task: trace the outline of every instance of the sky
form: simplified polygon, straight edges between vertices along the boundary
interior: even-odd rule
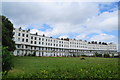
[[[45,34],[46,36],[50,36],[54,38],[70,38],[70,39],[74,38],[78,40],[97,41],[105,42],[109,42],[118,43],[118,3],[116,2],[3,2],[2,5],[2,15],[3,15],[9,18],[9,19],[13,24],[15,28],[17,28],[21,27],[26,30],[29,29],[31,30],[31,33],[36,33],[37,31],[39,35],[41,35]]]

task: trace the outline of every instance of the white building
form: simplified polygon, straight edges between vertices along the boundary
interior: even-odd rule
[[[13,31],[14,34],[13,39],[15,42],[16,46],[16,50],[14,51],[14,55],[17,56],[25,56],[35,54],[37,56],[72,56],[77,55],[75,56],[82,55],[94,55],[94,53],[97,53],[95,52],[102,54],[107,53],[111,54],[115,54],[117,51],[116,44],[110,43],[109,44],[105,43],[89,42],[80,40],[70,39],[56,39],[51,37],[47,37],[43,35],[33,34],[30,33],[30,30],[23,30],[20,28],[15,28]]]

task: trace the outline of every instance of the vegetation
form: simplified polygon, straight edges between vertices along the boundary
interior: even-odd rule
[[[2,17],[2,71],[4,72],[5,71],[9,71],[7,70],[11,69],[12,65],[11,58],[12,60],[12,54],[11,54],[13,50],[14,52],[15,48],[15,42],[12,40],[13,36],[13,24],[9,21],[11,20],[7,20],[9,19],[4,16],[0,16],[1,19]]]
[[[102,57],[102,54],[100,54],[96,52],[95,55],[97,57]]]
[[[15,49],[15,42],[12,40],[13,36],[13,24],[9,21],[11,20],[7,20],[9,19],[4,16],[2,16],[2,46],[3,46],[7,47],[5,46],[9,47],[7,49],[10,51],[14,51]]]
[[[13,65],[12,62],[12,57],[14,57],[10,54],[12,53],[8,51],[7,48],[8,47],[2,47],[2,59],[3,57],[2,62],[2,71],[7,71],[11,69]]]
[[[112,78],[118,78],[118,58],[109,58],[91,57],[85,57],[85,60],[81,60],[80,57],[48,57],[35,57],[29,56],[23,57],[24,56],[20,57],[14,57],[14,67],[13,69],[9,71],[7,75],[3,76],[4,80],[6,78],[63,78],[61,79],[70,78],[85,78],[89,79],[98,78],[105,78],[103,79]]]
[[[108,54],[104,54],[105,59],[106,58],[111,56]]]

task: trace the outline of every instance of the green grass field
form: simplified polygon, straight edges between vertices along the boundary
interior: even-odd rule
[[[100,58],[86,57],[85,60],[80,60],[80,57],[48,57],[14,57],[14,68],[8,72],[9,73],[5,76],[2,77],[5,78],[117,78],[118,76],[118,58]]]

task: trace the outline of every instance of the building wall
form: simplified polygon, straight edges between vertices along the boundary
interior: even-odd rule
[[[96,44],[88,43],[87,41],[77,40],[72,39],[66,40],[57,39],[49,37],[43,36],[44,35],[31,34],[29,30],[23,30],[19,28],[15,28],[13,31],[14,35],[13,38],[14,36],[13,40],[15,41],[16,45],[16,50],[14,51],[14,55],[17,56],[23,56],[27,55],[34,54],[37,56],[66,56],[81,55],[85,55],[83,54],[89,55],[93,55],[93,53],[98,52],[98,53],[102,53],[105,52],[103,53],[109,52],[113,53],[117,51],[116,46],[115,44],[111,43],[106,45],[100,44]]]

